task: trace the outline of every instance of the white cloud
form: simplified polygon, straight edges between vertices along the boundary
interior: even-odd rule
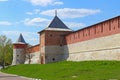
[[[30,15],[34,15],[33,14],[32,12],[26,12],[26,14]]]
[[[38,9],[36,9],[31,12],[27,12],[25,13],[29,15],[40,14],[40,10]]]
[[[69,28],[73,29],[80,28],[78,29],[85,27],[87,25],[83,23],[71,22],[65,22],[65,23]]]
[[[7,0],[0,0],[0,2],[5,2],[9,0]]]
[[[30,44],[34,45],[39,43],[39,38],[37,37],[39,37],[37,33],[36,32],[32,32],[22,31],[2,31],[2,35],[3,34],[7,36],[11,36],[10,37],[14,43],[16,42],[21,32],[26,42]]]
[[[51,21],[52,20],[50,20],[43,18],[38,17],[36,18],[31,18],[33,19],[27,18],[24,20],[24,24],[27,26],[31,26],[42,27],[48,27],[48,26]],[[87,24],[75,22],[67,22],[63,21],[68,27],[72,29],[85,27],[86,25]]]
[[[39,14],[40,12],[40,10],[39,9],[35,9],[34,12],[34,14]]]
[[[7,21],[0,21],[0,25],[3,26],[9,26],[13,24]]]
[[[58,13],[58,15],[62,18],[75,18],[84,17],[90,15],[92,15],[102,12],[98,9],[85,9],[81,8],[81,9],[67,8],[62,8],[64,9],[57,9]],[[53,10],[47,10],[40,13],[43,15],[54,16],[55,14],[55,9],[51,9]]]
[[[50,20],[43,18],[38,17],[36,18],[32,18],[34,19],[27,18],[24,20],[24,24],[28,26],[47,26],[50,21]]]
[[[56,0],[26,0],[29,2],[33,4],[33,5],[42,6],[54,5],[58,4],[57,5],[59,4],[60,5],[64,3]]]
[[[59,1],[58,2],[54,2],[54,5],[61,5],[65,3]]]

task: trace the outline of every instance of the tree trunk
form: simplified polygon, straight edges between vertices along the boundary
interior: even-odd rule
[[[3,65],[2,64],[4,70],[5,66],[5,55],[3,50],[3,63],[2,61]]]

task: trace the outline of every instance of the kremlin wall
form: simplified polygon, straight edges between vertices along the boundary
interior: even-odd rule
[[[98,23],[93,25],[82,29],[74,32],[70,34],[65,37],[66,38],[66,42],[68,44],[64,46],[65,54],[68,55],[67,60],[75,61],[92,60],[120,60],[120,40],[119,42],[120,38],[120,16],[114,18]]]
[[[26,47],[26,48],[23,46],[19,47],[15,47],[22,44],[26,45],[26,43],[24,40],[23,35],[22,38],[20,36],[18,40],[14,45],[13,43],[14,48],[13,59],[13,65],[20,64],[28,64],[28,63],[32,64],[36,63],[43,64],[60,61],[62,60],[75,61],[95,60],[120,60],[120,16],[115,17],[101,22],[84,28],[76,31],[73,31],[66,26],[56,15],[50,24],[47,28],[39,32],[38,31],[40,38],[40,44],[30,47]],[[16,56],[16,54],[18,55],[22,54],[21,55],[24,53],[26,57],[25,58],[23,57]],[[20,53],[20,49],[24,50]],[[25,61],[24,62],[22,61],[21,63],[21,59]],[[22,59],[23,58],[25,59]]]

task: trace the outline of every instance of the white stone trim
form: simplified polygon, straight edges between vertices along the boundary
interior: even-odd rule
[[[73,31],[71,29],[67,29],[55,28],[47,28],[44,30],[48,30],[59,31]]]

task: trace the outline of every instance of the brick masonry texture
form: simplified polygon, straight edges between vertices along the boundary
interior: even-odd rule
[[[27,51],[31,51],[29,53],[35,57],[31,58],[32,61],[33,59],[33,63],[39,63],[43,64],[53,62],[64,60],[78,61],[87,60],[120,60],[120,23],[120,16],[118,16],[104,21],[87,27],[76,31],[70,31],[64,30],[62,31],[57,29],[51,30],[53,29],[45,29],[40,32],[39,33],[40,39],[39,39],[40,44],[27,48]],[[19,44],[14,44],[14,49],[21,48],[25,49],[25,45]],[[38,62],[35,62],[36,61]]]
[[[28,48],[27,50],[26,48],[26,52],[31,53],[40,51],[40,45],[39,44],[34,46]]]
[[[92,39],[100,37],[107,36],[115,34],[120,33],[120,17],[117,17],[110,19],[99,23],[88,27],[74,32],[66,36],[66,40],[67,44],[70,44],[83,41]]]

